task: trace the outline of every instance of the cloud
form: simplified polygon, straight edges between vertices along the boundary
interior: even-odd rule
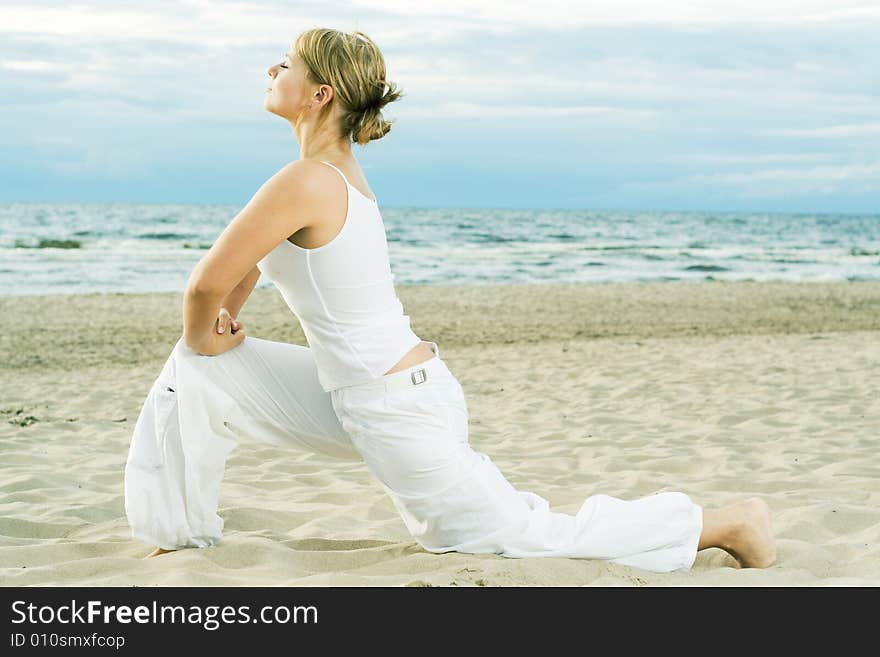
[[[408,0],[353,0],[352,5],[363,9],[378,10],[411,19],[466,18],[470,21],[484,21],[508,26],[559,27],[563,30],[591,26],[646,24],[665,25],[696,25],[729,24],[733,22],[777,24],[820,23],[880,18],[880,8],[874,3],[862,1],[804,0],[743,0],[733,3],[728,0],[668,0],[662,3],[655,0],[593,0],[587,4],[568,0],[543,0],[539,3],[521,0],[482,0],[476,3],[471,0],[445,0],[441,2],[412,2]]]
[[[780,197],[813,194],[830,194],[845,190],[861,193],[880,190],[880,160],[864,164],[845,164],[804,168],[791,168],[761,169],[744,173],[698,174],[678,179],[675,183],[697,184],[717,187],[730,186],[738,188],[741,196],[745,198],[757,198]]]
[[[52,64],[49,62],[34,60],[0,60],[0,69],[4,69],[12,71],[31,72],[47,71],[52,70]]]
[[[651,110],[630,109],[623,107],[579,105],[566,106],[520,105],[505,105],[501,106],[462,102],[446,102],[439,105],[404,110],[406,118],[442,117],[455,118],[498,118],[502,117],[519,118],[547,118],[581,116],[610,115],[617,119],[643,119],[652,117],[657,113]]]
[[[202,47],[221,47],[260,44],[283,32],[286,26],[310,25],[322,19],[321,13],[298,13],[288,7],[275,9],[263,3],[209,2],[195,0],[150,2],[124,5],[110,1],[61,6],[51,2],[49,7],[33,3],[0,6],[0,33],[46,37],[68,37],[78,42],[125,42],[197,44]]]
[[[15,160],[52,157],[45,148],[28,148],[30,142],[67,144],[57,165],[41,167],[63,178],[79,171],[136,174],[137,169],[164,166],[186,135],[193,135],[189,148],[207,144],[232,160],[245,159],[231,150],[277,136],[280,120],[262,110],[267,68],[303,29],[320,26],[363,30],[377,41],[385,56],[389,76],[407,95],[385,111],[397,123],[396,143],[414,153],[431,136],[441,135],[433,161],[484,160],[489,171],[515,166],[517,148],[567,171],[625,179],[660,188],[677,179],[684,190],[709,186],[746,194],[761,186],[785,185],[787,190],[833,185],[837,191],[876,186],[876,172],[864,154],[878,152],[880,80],[874,70],[880,57],[880,2],[820,0],[670,0],[518,1],[502,0],[423,2],[396,0],[226,2],[222,0],[137,0],[66,3],[35,0],[0,5],[0,140]],[[465,142],[476,134],[480,147]],[[126,149],[139,155],[125,160]]]
[[[825,160],[837,157],[832,153],[793,153],[743,154],[739,155],[699,153],[692,153],[688,154],[676,154],[668,156],[669,160],[674,162],[705,163],[720,165],[728,165],[773,162],[813,162],[817,160]]]
[[[876,135],[880,135],[880,123],[866,123],[864,124],[837,125],[809,128],[793,128],[758,131],[761,134],[797,137],[834,138],[841,137],[845,138],[856,137],[862,137]]]

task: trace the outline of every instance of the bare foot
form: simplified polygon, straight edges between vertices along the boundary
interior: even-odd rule
[[[761,498],[751,497],[734,506],[739,517],[730,533],[726,543],[723,547],[739,562],[742,568],[766,568],[776,561],[776,542],[773,534],[769,507]]]
[[[154,551],[142,558],[145,559],[174,551],[176,550],[167,550],[157,547]]]

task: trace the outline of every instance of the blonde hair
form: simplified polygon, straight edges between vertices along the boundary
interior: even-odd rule
[[[386,121],[382,115],[382,108],[404,96],[403,92],[392,83],[386,81],[386,71],[384,58],[377,45],[361,31],[346,33],[337,30],[325,28],[313,28],[302,33],[296,38],[293,48],[294,52],[307,66],[307,77],[314,83],[331,85],[340,105],[340,133],[354,143],[365,145],[372,140],[383,138],[391,129],[393,121]]]

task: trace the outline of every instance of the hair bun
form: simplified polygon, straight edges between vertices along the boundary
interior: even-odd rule
[[[349,33],[327,28],[314,28],[301,33],[294,44],[294,50],[307,66],[309,80],[317,84],[326,84],[332,86],[337,103],[341,106],[339,121],[340,133],[359,145],[364,145],[387,134],[391,129],[393,121],[386,121],[381,113],[384,107],[404,96],[403,91],[387,79],[384,57],[376,44],[365,33],[358,31]]]
[[[362,111],[368,111],[373,110],[380,111],[386,103],[384,95],[378,99],[371,102],[364,107]]]

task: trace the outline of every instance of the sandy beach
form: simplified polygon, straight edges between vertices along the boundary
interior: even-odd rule
[[[222,585],[477,586],[878,586],[880,577],[880,282],[774,283],[713,281],[598,285],[398,286],[398,293],[419,337],[438,342],[441,354],[466,391],[472,445],[487,453],[515,486],[547,497],[553,510],[574,513],[586,497],[597,492],[630,499],[662,490],[682,490],[703,506],[718,506],[749,496],[761,496],[771,507],[778,544],[778,560],[770,569],[743,569],[719,548],[699,552],[692,571],[658,574],[601,561],[557,558],[509,559],[492,555],[432,554],[419,548],[365,465],[243,441],[228,462],[218,511],[225,521],[224,540],[214,548],[185,550],[143,561],[152,547],[131,539],[123,505],[123,472],[132,429],[149,388],[180,334],[181,293],[0,297],[0,581],[1,585],[112,586]],[[306,345],[300,326],[274,289],[255,290],[241,314],[248,335]]]

